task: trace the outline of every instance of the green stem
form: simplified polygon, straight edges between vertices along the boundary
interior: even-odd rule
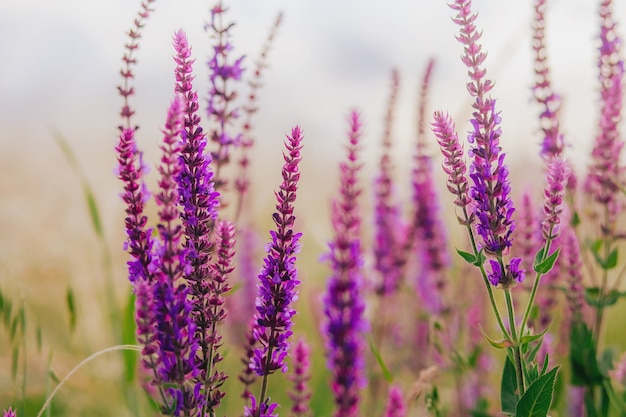
[[[514,359],[517,383],[520,399],[525,391],[525,386],[522,357],[520,341],[518,338],[515,321],[514,307],[510,289],[506,288],[504,291],[505,295],[511,335],[514,343],[513,349],[514,353]],[[521,338],[524,330],[520,329],[519,337]]]
[[[133,350],[139,352],[143,351],[141,347],[136,345],[119,345],[111,347],[99,351],[91,355],[82,361],[78,364],[61,380],[57,386],[48,397],[36,417],[41,417],[47,408],[49,407],[52,400],[61,387],[68,381],[71,376],[75,373],[84,365],[90,362],[96,358],[106,353],[114,351],[127,350]]]

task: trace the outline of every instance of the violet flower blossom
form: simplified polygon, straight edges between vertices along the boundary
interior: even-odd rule
[[[592,151],[592,164],[590,168],[588,181],[595,201],[608,207],[609,217],[604,227],[608,232],[612,227],[620,208],[617,198],[622,179],[622,170],[619,166],[620,156],[624,143],[620,136],[619,125],[621,115],[623,96],[624,62],[620,59],[621,39],[616,32],[616,24],[612,15],[612,0],[604,0],[600,6],[600,16],[602,20],[600,38],[601,42],[599,67],[600,75],[601,113],[599,123],[599,130]]]
[[[549,162],[547,174],[547,184],[544,193],[545,198],[544,211],[544,219],[542,222],[542,233],[545,240],[553,240],[559,236],[561,219],[563,210],[563,200],[570,171],[568,164],[565,160],[559,157],[555,157]]]
[[[191,316],[195,323],[195,335],[200,346],[196,360],[198,370],[197,379],[202,385],[202,393],[205,398],[203,413],[208,410],[210,414],[218,407],[223,394],[218,388],[222,385],[227,376],[213,369],[214,365],[222,359],[217,350],[219,346],[219,337],[216,332],[216,326],[224,317],[215,306],[220,303],[221,292],[225,291],[224,280],[211,264],[211,256],[215,246],[211,239],[216,224],[219,193],[215,192],[212,172],[209,165],[211,161],[205,150],[208,141],[199,124],[197,92],[193,91],[191,50],[184,31],[175,32],[174,39],[176,70],[176,91],[184,101],[184,127],[181,133],[182,146],[180,158],[182,169],[177,178],[181,219],[183,226],[185,257],[188,266],[185,270],[184,278],[187,283],[192,307]]]
[[[311,392],[308,385],[311,375],[311,362],[310,364],[311,349],[304,339],[299,339],[294,348],[292,358],[293,372],[290,378],[293,385],[292,391],[288,394],[293,403],[291,410],[291,417],[307,417],[311,415],[311,411],[309,406],[309,402],[311,397]]]
[[[240,145],[241,134],[231,135],[227,129],[232,126],[234,120],[239,117],[238,108],[233,106],[233,101],[237,98],[237,93],[229,89],[229,80],[237,81],[241,80],[243,70],[242,66],[243,56],[236,59],[231,64],[228,59],[233,47],[230,42],[230,31],[234,23],[223,24],[223,16],[227,9],[219,1],[211,10],[211,19],[204,29],[211,31],[211,35],[215,42],[213,46],[213,54],[208,64],[210,74],[209,78],[211,86],[209,92],[208,106],[207,110],[209,121],[215,122],[217,126],[211,131],[210,139],[217,145],[217,149],[211,152],[214,166],[215,176],[214,180],[215,188],[219,190],[226,185],[226,180],[220,174],[221,168],[230,160],[230,147]]]
[[[3,412],[3,417],[16,417],[16,413],[15,412],[12,408],[13,407],[10,407]]]
[[[333,272],[327,284],[327,291],[324,297],[324,311],[326,319],[321,329],[326,339],[326,354],[331,375],[331,386],[336,406],[335,417],[347,417],[356,416],[361,398],[360,389],[364,387],[366,382],[364,371],[364,332],[368,326],[364,317],[363,279],[361,274],[362,262],[362,254],[360,240],[360,222],[358,198],[362,191],[358,184],[357,176],[361,166],[357,155],[361,131],[361,122],[357,111],[352,111],[349,118],[350,127],[347,159],[340,164],[340,197],[332,206],[332,220],[335,236],[329,246],[329,258]]]
[[[299,164],[301,160],[302,138],[301,128],[295,126],[285,142],[287,153],[283,155],[285,161],[282,171],[283,182],[275,194],[277,199],[276,211],[272,216],[277,229],[270,231],[271,241],[266,247],[267,255],[264,261],[264,266],[259,277],[259,290],[256,303],[255,325],[253,331],[257,346],[253,350],[250,366],[259,376],[263,376],[263,387],[258,401],[254,396],[250,396],[251,404],[246,413],[258,417],[272,414],[277,404],[269,404],[266,397],[267,377],[278,370],[287,371],[286,361],[293,322],[292,318],[296,313],[292,306],[293,301],[297,298],[297,270],[295,264],[301,233],[294,233],[293,228],[295,220],[293,203],[295,202],[298,182],[300,177]]]
[[[444,298],[446,286],[445,270],[450,261],[448,254],[445,249],[447,245],[444,225],[440,216],[439,199],[433,179],[432,158],[426,153],[425,122],[425,116],[427,92],[434,62],[431,58],[426,69],[420,92],[420,98],[418,108],[418,123],[417,150],[415,156],[415,166],[412,173],[413,201],[415,209],[412,225],[414,232],[408,234],[408,239],[416,241],[407,243],[415,246],[419,256],[421,266],[417,278],[417,289],[420,294],[424,305],[431,314],[442,314],[445,308]]]
[[[464,46],[463,62],[467,67],[471,82],[467,84],[468,91],[475,101],[472,106],[474,110],[471,122],[473,128],[468,135],[468,141],[472,146],[470,152],[472,159],[470,174],[473,184],[470,190],[470,196],[475,202],[474,213],[477,219],[476,231],[482,240],[481,248],[488,254],[496,256],[497,260],[490,260],[491,272],[487,274],[492,285],[500,284],[505,288],[511,285],[513,281],[521,282],[523,278],[523,271],[520,267],[521,258],[512,258],[508,264],[502,259],[502,255],[507,255],[512,243],[511,235],[516,225],[512,217],[515,210],[510,195],[510,187],[508,177],[509,171],[504,162],[505,154],[501,152],[499,141],[501,134],[500,124],[501,118],[495,107],[496,101],[487,95],[493,87],[493,82],[485,77],[487,72],[482,66],[486,56],[478,42],[481,36],[474,24],[477,14],[471,12],[471,0],[457,0],[449,6],[458,13],[453,21],[460,26],[460,34],[456,37]]]
[[[545,20],[546,0],[535,0],[534,8],[535,12],[533,24],[533,43],[532,47],[535,52],[535,69],[536,80],[533,89],[534,100],[541,105],[543,110],[540,115],[540,126],[543,132],[543,139],[542,143],[541,156],[548,160],[553,157],[562,153],[564,149],[564,140],[563,136],[559,131],[559,114],[561,99],[552,89],[550,77],[550,68],[547,61],[547,53],[545,45]]]
[[[466,213],[471,200],[468,193],[468,181],[466,175],[467,168],[464,158],[464,151],[463,146],[459,141],[458,136],[455,129],[455,125],[449,114],[436,111],[433,116],[432,130],[437,138],[442,153],[444,157],[443,170],[448,175],[447,184],[448,190],[456,197],[454,204],[465,211],[465,218],[458,217],[460,224],[469,226],[473,221],[475,215]]]
[[[406,405],[405,405],[403,396],[402,391],[400,387],[396,385],[392,385],[389,390],[388,398],[386,408],[384,413],[384,417],[405,417],[407,413]]]
[[[374,184],[375,203],[375,243],[374,247],[375,267],[379,274],[379,281],[376,286],[376,293],[383,295],[388,295],[394,293],[400,285],[405,260],[401,249],[402,245],[402,229],[399,207],[393,201],[393,193],[392,162],[390,153],[391,147],[391,132],[397,99],[399,75],[395,68],[392,72],[392,82],[390,95],[385,118],[385,131],[383,137],[383,151],[380,161],[380,170]]]

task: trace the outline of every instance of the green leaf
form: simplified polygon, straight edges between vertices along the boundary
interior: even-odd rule
[[[122,327],[122,344],[136,344],[136,325],[134,313],[135,313],[135,297],[134,293],[130,293],[124,312]],[[125,350],[121,353],[123,354],[124,370],[124,377],[127,382],[130,382],[134,380],[136,375],[137,353],[133,351]]]
[[[570,221],[571,226],[575,228],[576,227],[581,223],[580,217],[577,211],[576,211],[572,214],[571,223]]]
[[[502,339],[498,341],[496,341],[492,339],[483,331],[482,327],[479,327],[480,330],[483,336],[489,344],[495,348],[500,349],[508,348],[513,346],[513,345],[510,341],[506,339]]]
[[[624,294],[617,290],[613,289],[608,293],[601,297],[600,293],[600,289],[596,287],[585,288],[585,300],[587,304],[596,308],[602,308],[616,304],[620,297],[622,297]]]
[[[393,377],[391,373],[385,363],[377,348],[374,345],[373,341],[371,339],[369,342],[370,349],[372,352],[383,373],[383,376],[387,382],[391,383],[393,381]]]
[[[523,345],[528,344],[542,338],[547,332],[550,328],[552,323],[550,323],[541,333],[533,335],[530,335],[522,336],[520,340],[520,344]]]
[[[502,413],[511,415],[515,415],[516,406],[518,401],[517,388],[517,384],[515,367],[511,358],[508,355],[505,360],[501,383],[500,401]]]
[[[76,306],[74,294],[71,286],[69,286],[66,295],[66,302],[68,310],[69,316],[69,323],[70,331],[73,332],[75,331],[77,321]]]
[[[103,237],[104,235],[101,219],[97,205],[95,197],[92,190],[86,182],[83,186],[85,197],[86,198],[91,220],[93,226],[96,233],[99,237]]]
[[[558,367],[554,367],[551,371],[540,377],[530,385],[518,403],[516,408],[515,417],[546,417],[549,411],[553,396],[554,388]]]
[[[570,357],[572,373],[572,385],[577,386],[587,386],[598,385],[602,383],[602,376],[599,370],[595,354],[595,345],[592,332],[584,322],[579,321],[572,324],[570,335]]]
[[[474,265],[477,259],[475,255],[474,254],[457,249],[456,251],[464,260],[470,264]]]
[[[533,269],[534,267],[534,266],[539,264],[544,258],[544,256],[545,246],[542,246],[537,252],[535,255],[533,263]]]
[[[608,270],[612,269],[616,267],[618,262],[618,251],[616,247],[615,249],[614,248],[609,254],[606,260],[603,265],[601,265],[603,269]]]
[[[560,252],[560,248],[559,248],[544,260],[534,264],[534,271],[540,274],[545,274],[550,271],[553,267],[558,257]]]

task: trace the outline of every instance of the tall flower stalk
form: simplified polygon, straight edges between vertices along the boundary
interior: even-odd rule
[[[331,388],[333,392],[335,404],[335,417],[353,417],[358,415],[358,410],[361,399],[360,391],[366,383],[363,369],[365,365],[363,339],[367,324],[364,317],[365,306],[361,271],[362,265],[362,255],[360,237],[360,219],[358,198],[362,192],[358,182],[358,173],[361,167],[358,157],[361,123],[359,115],[356,111],[352,111],[349,118],[350,128],[348,138],[347,157],[340,165],[340,188],[339,197],[332,206],[332,220],[335,236],[329,246],[329,258],[333,272],[327,285],[327,292],[324,297],[324,313],[326,318],[323,327],[326,343],[326,354],[331,375]]]
[[[300,177],[299,164],[301,160],[302,130],[296,125],[285,142],[286,150],[282,172],[283,181],[275,195],[277,199],[276,211],[272,217],[277,229],[270,231],[271,241],[267,247],[267,255],[264,260],[264,266],[259,277],[259,291],[256,302],[257,310],[253,331],[257,346],[253,350],[250,366],[262,379],[262,385],[259,397],[250,396],[251,404],[244,414],[255,417],[260,417],[272,414],[277,405],[274,403],[268,404],[269,397],[267,396],[268,376],[279,370],[286,371],[287,367],[286,359],[290,345],[289,340],[292,334],[293,317],[296,313],[292,305],[297,295],[297,270],[295,265],[301,234],[294,232],[293,227],[296,218],[293,213],[298,182]]]

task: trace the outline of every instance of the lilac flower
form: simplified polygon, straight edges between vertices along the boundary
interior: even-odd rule
[[[258,401],[251,395],[251,406],[249,410],[256,417],[272,413],[276,404],[267,404],[266,399],[267,377],[279,369],[285,372],[287,368],[286,360],[293,322],[292,318],[296,313],[291,304],[297,297],[297,270],[295,264],[301,233],[294,233],[293,226],[296,218],[293,214],[298,182],[300,177],[299,164],[301,160],[302,132],[297,125],[292,130],[291,136],[287,136],[285,160],[282,171],[283,183],[275,194],[277,199],[277,212],[272,215],[277,228],[270,232],[271,241],[266,248],[267,254],[262,272],[259,276],[259,290],[256,302],[255,326],[253,330],[257,345],[253,351],[250,368],[264,378],[263,388]]]
[[[238,177],[235,181],[235,187],[238,193],[238,199],[235,211],[237,220],[245,206],[243,205],[244,196],[248,190],[250,183],[248,170],[249,166],[249,159],[248,154],[253,145],[255,140],[252,134],[252,119],[258,108],[256,102],[258,98],[258,91],[262,85],[262,76],[263,72],[268,66],[267,57],[282,21],[283,15],[279,12],[263,46],[260,55],[254,62],[255,66],[251,76],[247,82],[250,88],[247,98],[247,103],[242,106],[245,118],[242,124],[241,147],[241,154],[238,163],[240,167]]]
[[[543,132],[543,137],[541,155],[548,160],[557,155],[562,154],[564,147],[564,141],[563,136],[559,131],[559,122],[558,118],[561,99],[552,89],[550,78],[550,70],[547,60],[547,53],[545,45],[545,19],[544,17],[546,6],[545,0],[535,0],[535,15],[533,23],[533,49],[535,52],[535,70],[536,80],[533,89],[534,98],[541,105],[543,109],[540,115],[540,126]]]
[[[497,286],[499,283],[504,288],[509,287],[514,282],[522,283],[525,276],[524,271],[520,266],[521,262],[521,258],[513,258],[508,265],[503,266],[498,260],[489,260],[491,271],[488,275],[488,278],[492,285]]]
[[[127,34],[129,39],[125,45],[126,50],[122,58],[123,66],[120,71],[123,81],[122,85],[118,86],[118,91],[124,102],[120,114],[124,122],[123,128],[127,129],[131,129],[132,124],[131,119],[135,112],[131,107],[129,101],[130,96],[134,95],[134,89],[131,84],[134,77],[132,67],[137,62],[133,52],[138,49],[141,36],[141,32],[145,24],[145,21],[154,10],[150,6],[156,0],[144,0],[141,4],[141,8],[136,17],[133,26]]]
[[[436,111],[433,117],[432,130],[437,139],[444,157],[444,161],[443,168],[448,177],[447,183],[448,189],[456,198],[454,203],[459,207],[466,210],[471,200],[468,194],[468,181],[465,174],[467,170],[464,158],[464,152],[463,147],[460,143],[456,132],[454,123],[449,115]],[[469,219],[458,218],[459,222],[465,225],[473,223],[473,213]]]
[[[619,129],[619,124],[621,117],[623,94],[624,62],[620,59],[621,39],[616,32],[616,24],[612,15],[612,0],[604,0],[600,6],[600,16],[602,20],[600,37],[601,41],[599,66],[600,72],[601,113],[599,123],[599,130],[592,151],[592,164],[590,168],[588,181],[595,201],[609,208],[609,217],[604,227],[611,230],[620,207],[616,198],[622,179],[622,171],[619,166],[620,156],[624,144]]]
[[[241,79],[243,70],[242,66],[243,56],[236,59],[231,64],[229,55],[232,50],[232,46],[230,42],[230,31],[234,23],[223,24],[223,16],[227,9],[222,6],[222,2],[218,1],[216,5],[211,10],[211,20],[206,26],[215,42],[213,46],[213,54],[208,63],[211,87],[209,91],[208,110],[209,121],[216,121],[217,127],[211,132],[210,139],[217,144],[218,148],[211,153],[214,162],[216,175],[214,180],[216,189],[220,189],[226,185],[226,180],[220,176],[220,169],[229,161],[230,147],[240,144],[241,134],[233,136],[227,130],[239,115],[237,107],[233,107],[233,101],[237,98],[237,93],[229,89],[229,80],[237,81]]]
[[[387,405],[385,410],[384,417],[405,417],[407,413],[406,407],[404,401],[402,391],[398,385],[392,385],[389,390]]]
[[[457,0],[449,6],[459,12],[454,20],[460,27],[460,34],[456,37],[464,46],[463,63],[467,66],[471,81],[467,85],[468,91],[475,100],[472,107],[474,108],[473,117],[470,121],[473,127],[468,136],[468,142],[473,145],[471,149],[472,161],[470,176],[473,182],[470,193],[476,205],[475,213],[478,220],[477,233],[482,237],[484,250],[491,254],[501,254],[511,246],[511,234],[514,228],[514,223],[511,217],[514,211],[513,204],[509,196],[510,190],[508,178],[508,169],[504,164],[504,156],[499,145],[501,130],[499,125],[501,118],[495,107],[496,101],[486,94],[493,88],[493,82],[485,78],[486,72],[482,65],[486,57],[479,43],[481,33],[477,31],[474,22],[477,16],[471,13],[471,0]]]
[[[10,407],[4,411],[3,416],[4,417],[16,417],[16,413],[15,412],[12,408],[13,407]]]
[[[563,211],[563,198],[565,194],[565,190],[570,170],[566,161],[559,157],[555,157],[549,162],[547,174],[547,184],[544,193],[545,198],[544,211],[545,218],[542,222],[542,231],[544,239],[549,240],[553,240],[559,235],[560,231],[561,216]]]
[[[143,186],[143,174],[145,169],[139,160],[139,155],[134,137],[135,129],[123,129],[120,135],[119,142],[116,147],[118,164],[118,178],[124,182],[124,192],[121,197],[127,206],[125,224],[127,240],[123,247],[128,250],[133,259],[128,262],[129,280],[133,283],[140,279],[151,280],[152,272],[151,273],[153,239],[151,235],[151,229],[146,227],[148,217],[144,215],[144,206],[149,195]]]
[[[311,375],[310,370],[311,365],[310,363],[311,349],[304,339],[300,339],[294,346],[293,357],[293,373],[290,378],[293,384],[293,390],[288,394],[293,403],[291,410],[291,417],[307,417],[311,415],[311,411],[309,407],[309,402],[311,397],[311,393],[308,386]]]
[[[528,190],[523,193],[521,203],[519,207],[517,220],[518,224],[516,246],[516,250],[515,254],[518,255],[527,262],[532,262],[537,251],[541,244],[539,236],[539,220],[537,217],[536,209],[530,192]]]
[[[566,293],[570,314],[573,320],[582,320],[582,311],[585,304],[584,299],[584,292],[582,272],[583,268],[579,242],[573,229],[567,228],[564,233],[563,238],[563,249],[566,260],[567,289]]]
[[[432,159],[427,153],[427,144],[425,136],[425,118],[427,91],[434,61],[430,60],[425,72],[420,92],[420,97],[418,109],[418,122],[417,149],[415,156],[415,165],[412,172],[413,200],[414,210],[412,226],[414,232],[407,233],[410,244],[414,244],[419,256],[421,267],[417,279],[417,287],[425,307],[432,314],[441,314],[445,308],[443,298],[445,294],[446,284],[445,270],[449,263],[448,253],[443,249],[447,247],[444,225],[440,216],[439,199],[433,179]]]
[[[400,223],[400,214],[399,209],[393,202],[393,189],[392,164],[390,152],[391,148],[391,132],[397,99],[399,75],[395,68],[392,72],[392,86],[385,121],[385,131],[383,137],[383,151],[380,161],[380,170],[374,184],[375,202],[375,243],[374,248],[375,268],[379,273],[380,281],[376,287],[376,293],[383,295],[389,295],[396,291],[400,284],[404,262],[402,250],[401,234],[403,227]]]
[[[363,285],[361,273],[362,257],[360,242],[360,222],[358,198],[362,191],[359,187],[357,177],[360,166],[357,153],[361,134],[361,122],[357,111],[352,111],[349,119],[350,123],[349,140],[346,160],[340,164],[340,195],[338,200],[334,202],[332,209],[332,218],[335,234],[333,241],[329,245],[329,257],[333,272],[327,284],[327,291],[324,297],[324,311],[326,319],[323,325],[323,333],[326,337],[328,365],[332,375],[331,384],[336,406],[335,417],[357,416],[360,399],[360,389],[365,385],[363,333],[368,327],[364,317]]]

